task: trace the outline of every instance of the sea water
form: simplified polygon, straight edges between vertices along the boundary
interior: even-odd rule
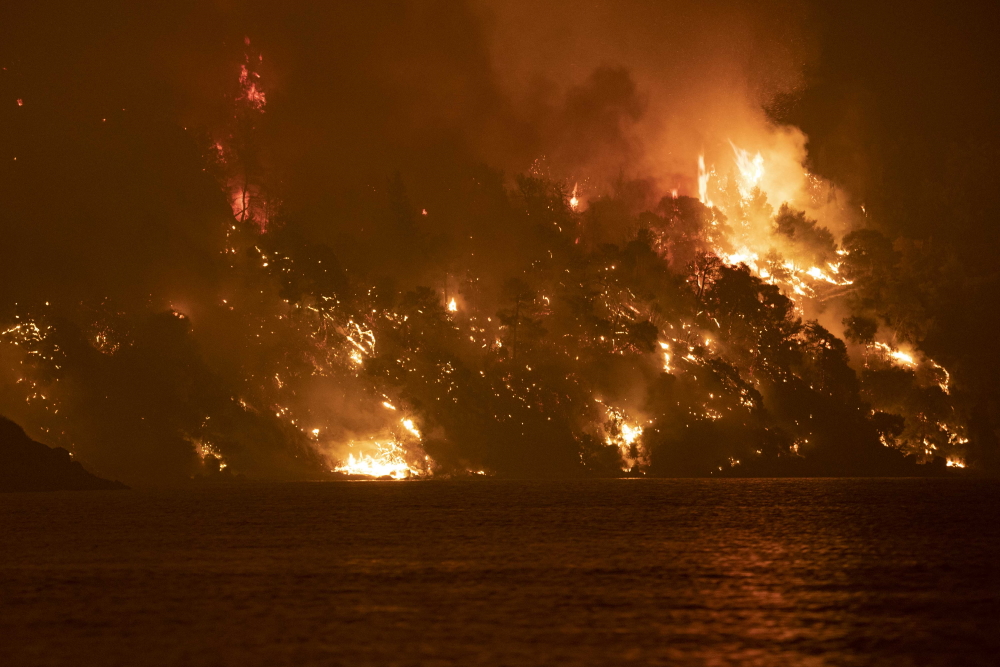
[[[999,665],[1000,661],[1000,484],[968,479],[677,480],[501,481],[463,481],[246,484],[173,490],[0,495],[0,665],[795,665]]]

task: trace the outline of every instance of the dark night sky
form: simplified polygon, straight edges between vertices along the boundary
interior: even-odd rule
[[[870,202],[879,222],[907,234],[940,236],[954,240],[979,259],[989,262],[996,252],[996,196],[998,123],[998,46],[995,37],[999,15],[993,3],[930,3],[913,5],[900,3],[833,3],[818,11],[822,54],[809,73],[810,86],[800,94],[799,105],[788,114],[788,120],[800,124],[812,138],[811,156],[818,168],[848,186],[859,200]]]

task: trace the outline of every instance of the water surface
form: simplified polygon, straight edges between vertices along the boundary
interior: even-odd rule
[[[674,665],[998,665],[1000,657],[1000,484],[962,479],[827,480],[618,480],[563,482],[374,482],[210,487],[185,490],[0,495],[0,663],[7,665]]]

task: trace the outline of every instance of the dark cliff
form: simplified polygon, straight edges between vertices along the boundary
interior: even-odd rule
[[[73,460],[69,452],[62,448],[50,448],[29,438],[20,426],[4,417],[0,417],[0,492],[21,491],[86,490],[115,490],[129,488],[119,482],[104,480],[85,470],[81,464]]]

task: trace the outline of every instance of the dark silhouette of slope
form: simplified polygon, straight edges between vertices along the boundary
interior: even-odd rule
[[[120,482],[104,480],[86,471],[80,463],[73,461],[69,452],[62,448],[51,448],[30,439],[18,424],[0,416],[0,492],[23,491],[80,490],[116,490],[129,488]]]

